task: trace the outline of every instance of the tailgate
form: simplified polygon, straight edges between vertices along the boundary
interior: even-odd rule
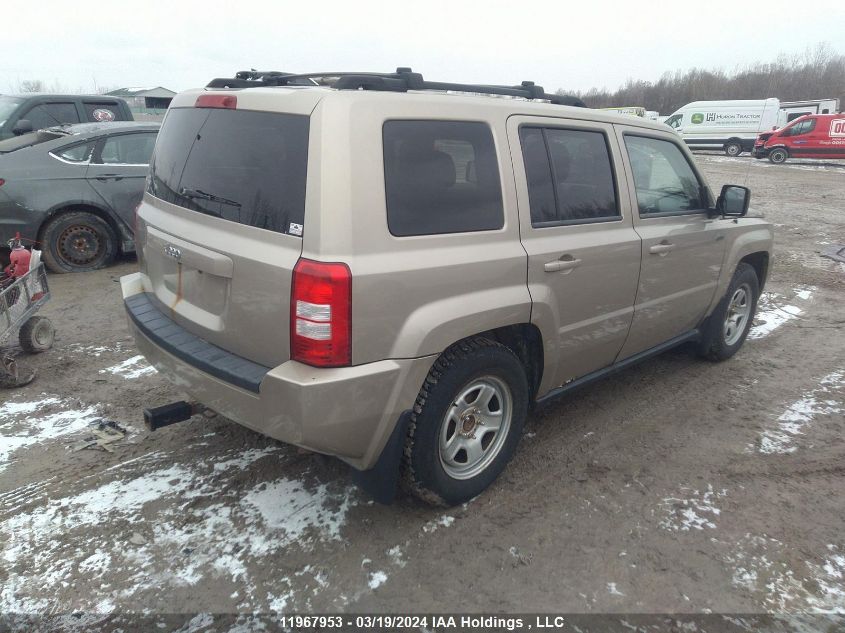
[[[145,288],[158,308],[185,330],[227,351],[270,368],[289,360],[289,307],[292,272],[301,252],[307,158],[308,116],[249,111],[185,108],[169,112],[157,142],[148,191],[138,211],[138,251]]]

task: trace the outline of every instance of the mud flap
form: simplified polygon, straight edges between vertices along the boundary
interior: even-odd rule
[[[410,411],[405,411],[400,417],[383,450],[377,462],[371,469],[364,471],[353,469],[352,480],[377,502],[383,504],[391,504],[395,499],[398,488],[400,469],[405,441],[410,421]]]

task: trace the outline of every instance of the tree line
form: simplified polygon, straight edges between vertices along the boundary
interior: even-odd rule
[[[768,63],[760,62],[737,68],[731,72],[720,69],[704,69],[694,68],[684,71],[665,72],[656,82],[629,79],[614,92],[604,88],[592,88],[586,91],[557,90],[558,94],[578,96],[591,108],[641,106],[664,115],[670,114],[689,102],[707,100],[779,98],[782,102],[821,98],[840,98],[841,107],[845,107],[845,55],[839,54],[826,44],[820,44],[814,49],[809,49],[802,54],[787,55],[782,53],[775,61]]]

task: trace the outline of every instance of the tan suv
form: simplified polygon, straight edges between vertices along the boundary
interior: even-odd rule
[[[398,478],[423,499],[450,504],[466,501],[490,485],[513,455],[531,406],[680,344],[692,342],[707,359],[722,360],[734,355],[746,337],[769,265],[773,229],[764,220],[746,217],[749,190],[726,185],[716,202],[683,142],[667,127],[641,119],[588,109],[575,99],[547,95],[531,83],[510,87],[433,83],[404,68],[392,74],[338,75],[329,86],[293,86],[314,76],[244,73],[174,97],[157,141],[147,191],[136,215],[140,272],[122,278],[123,297],[137,345],[151,363],[197,402],[267,436],[342,459],[359,471],[359,480],[381,500],[391,499]],[[146,411],[151,428],[189,417],[196,407],[183,404]]]

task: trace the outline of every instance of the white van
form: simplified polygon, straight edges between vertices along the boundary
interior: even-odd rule
[[[692,149],[723,149],[728,156],[738,156],[744,151],[752,151],[757,134],[773,129],[777,125],[780,106],[779,100],[774,97],[763,100],[747,100],[701,101],[689,103],[672,114],[664,123],[672,127]]]

